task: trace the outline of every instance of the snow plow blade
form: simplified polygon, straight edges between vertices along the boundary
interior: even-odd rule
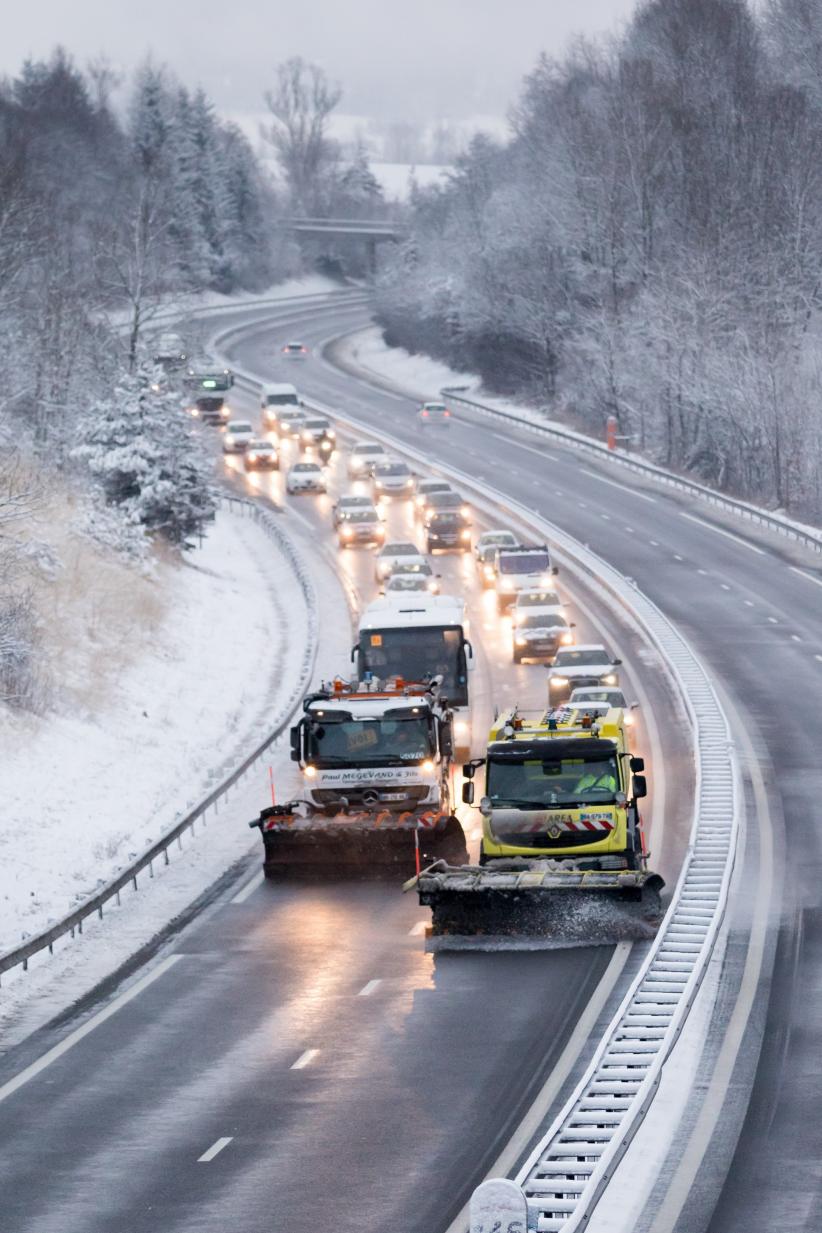
[[[464,833],[458,819],[451,815],[437,814],[435,818],[385,812],[378,814],[357,813],[328,816],[310,811],[302,801],[288,806],[274,806],[263,810],[259,818],[248,825],[260,828],[264,846],[264,873],[268,878],[295,877],[325,879],[361,879],[400,876],[406,877],[417,868],[417,834],[420,865],[431,861],[460,862],[468,859]]]
[[[493,866],[453,866],[440,859],[405,884],[404,890],[418,889],[420,904],[432,908],[432,925],[426,937],[426,950],[472,949],[491,950],[514,949],[539,949],[612,944],[624,940],[647,940],[654,936],[663,916],[661,893],[664,882],[659,875],[642,871],[563,870],[537,862],[498,862]]]

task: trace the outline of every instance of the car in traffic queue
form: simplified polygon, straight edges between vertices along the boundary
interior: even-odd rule
[[[275,447],[269,440],[253,438],[249,443],[244,453],[243,464],[246,472],[266,470],[270,471],[279,470],[279,455]]]
[[[499,547],[495,550],[494,563],[494,587],[496,591],[498,611],[503,612],[514,602],[521,591],[542,587],[549,588],[558,569],[552,565],[548,547],[544,545],[521,545],[514,547]]]
[[[519,541],[516,535],[511,531],[499,529],[491,529],[481,534],[474,545],[474,554],[481,583],[486,588],[494,585],[495,576],[495,556],[497,548],[514,547],[519,546]]]
[[[307,418],[305,413],[298,409],[286,409],[278,414],[276,430],[280,438],[298,440]]]
[[[427,563],[425,556],[417,545],[410,541],[390,541],[385,543],[375,558],[375,576],[377,581],[382,581],[393,573],[398,567],[406,565],[423,565]]]
[[[616,670],[621,663],[620,659],[612,657],[602,644],[583,644],[570,647],[563,647],[558,650],[553,663],[548,669],[548,687],[549,705],[553,706],[566,700],[574,689],[581,687],[619,686],[619,676]]]
[[[381,594],[388,597],[422,593],[427,594],[438,593],[438,590],[433,592],[431,581],[420,573],[401,572],[391,575],[385,582],[381,590]]]
[[[283,358],[291,360],[304,360],[308,358],[309,353],[309,349],[304,343],[297,341],[291,341],[284,344],[281,349],[281,354]]]
[[[369,507],[354,509],[348,515],[338,526],[338,542],[341,547],[370,546],[379,545],[383,543],[385,535],[385,527],[376,506],[370,505]]]
[[[289,468],[286,478],[286,489],[289,494],[312,493],[323,494],[327,492],[325,473],[322,467],[314,462],[296,462]]]
[[[462,504],[459,509],[448,508],[434,511],[427,516],[425,531],[428,551],[448,550],[471,551],[471,524],[464,512]]]
[[[423,520],[426,527],[433,516],[440,513],[451,512],[460,514],[466,525],[470,525],[470,507],[459,493],[451,490],[444,492],[435,492],[426,496],[423,508]]]
[[[437,493],[454,492],[452,485],[446,481],[433,479],[418,478],[415,483],[414,494],[414,506],[416,515],[420,518],[424,517],[429,497]]]
[[[250,421],[233,420],[228,422],[225,428],[222,440],[222,449],[225,454],[244,452],[254,437],[254,430]]]
[[[629,703],[624,693],[620,688],[610,687],[589,687],[584,686],[573,689],[566,705],[580,709],[586,709],[591,706],[619,709],[623,711],[625,724],[630,727],[634,722],[634,712],[638,706],[637,702]]]
[[[343,494],[334,504],[332,508],[332,519],[335,530],[339,527],[340,523],[346,519],[350,512],[359,509],[373,508],[373,502],[370,496],[357,494]]]
[[[278,429],[279,415],[285,411],[301,411],[301,402],[296,387],[289,383],[265,383],[261,389],[261,416],[264,427],[270,430]]]
[[[423,559],[419,562],[404,562],[396,565],[389,576],[384,580],[383,588],[387,587],[388,583],[395,578],[416,579],[422,583],[418,590],[425,590],[430,595],[440,595],[440,576],[435,574],[428,560]]]
[[[384,447],[379,443],[371,441],[358,441],[350,448],[347,466],[349,477],[354,479],[371,477],[374,466],[387,460],[388,454]]]
[[[451,420],[451,411],[445,403],[439,402],[424,402],[420,408],[417,415],[421,428],[436,427],[449,427]]]
[[[565,618],[565,607],[560,596],[556,590],[550,588],[540,587],[527,589],[518,593],[511,610],[512,621],[515,625],[526,616],[536,613],[556,613]]]
[[[412,496],[414,480],[410,469],[406,463],[395,459],[389,459],[375,465],[372,472],[372,483],[374,495],[376,499],[405,498]]]
[[[519,620],[512,624],[512,659],[514,663],[520,663],[527,659],[545,662],[553,662],[560,648],[572,645],[574,641],[572,626],[568,625],[561,613],[548,611],[535,611],[530,613],[521,615]]]

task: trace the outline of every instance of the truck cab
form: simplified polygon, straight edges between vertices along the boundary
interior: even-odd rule
[[[573,861],[577,867],[592,869],[638,869],[644,867],[645,853],[637,802],[645,795],[644,760],[628,752],[623,712],[613,707],[599,719],[568,708],[531,717],[515,709],[500,714],[491,731],[485,758],[467,765],[463,797],[466,804],[474,801],[473,773],[484,764],[486,780],[480,807],[483,818],[482,863],[505,857],[539,857]]]
[[[499,546],[494,553],[493,580],[499,612],[505,611],[523,590],[550,587],[557,569],[552,563],[547,545]]]
[[[313,808],[331,814],[354,811],[450,811],[449,769],[452,755],[451,711],[438,698],[438,683],[408,682],[398,676],[383,681],[374,677],[353,683],[337,680],[304,699],[302,720],[291,730],[292,759],[298,762],[303,773],[305,796]]]

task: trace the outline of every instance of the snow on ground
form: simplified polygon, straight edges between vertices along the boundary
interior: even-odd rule
[[[343,359],[348,359],[371,376],[389,381],[412,397],[430,400],[438,398],[442,386],[468,386],[475,395],[480,389],[482,380],[475,374],[459,373],[443,363],[425,355],[408,353],[404,348],[390,347],[384,342],[380,328],[373,326],[341,339],[335,346],[336,353]]]
[[[256,293],[238,291],[229,295],[215,291],[199,292],[190,296],[172,294],[160,298],[152,308],[152,315],[148,320],[149,328],[161,327],[165,321],[169,329],[185,325],[185,316],[208,308],[228,310],[246,308],[257,303],[267,304],[274,301],[285,300],[308,295],[323,294],[341,290],[340,283],[322,275],[310,274],[282,282]],[[123,327],[129,323],[132,310],[126,308],[110,311],[105,315],[113,328]]]
[[[135,781],[137,761],[156,788],[155,757],[170,770],[170,758],[157,746],[171,742],[173,733],[193,743],[187,722],[192,716],[191,697],[199,700],[199,751],[186,744],[182,777],[172,771],[165,781],[168,793],[200,799],[213,784],[206,783],[210,762],[229,750],[217,712],[235,713],[244,693],[242,723],[235,722],[231,745],[238,758],[260,741],[292,692],[306,612],[291,575],[268,539],[249,521],[220,514],[217,534],[195,561],[196,568],[180,582],[188,601],[188,619],[199,605],[203,611],[187,634],[185,617],[163,627],[163,648],[176,650],[190,665],[200,653],[196,683],[163,654],[164,673],[155,660],[146,678],[154,690],[150,706],[173,711],[174,688],[185,701],[185,714],[153,745],[144,743],[134,752],[127,735],[116,751],[104,732],[106,749],[130,762],[131,772],[117,768],[117,786],[111,785],[108,817],[94,816],[103,835],[118,831],[114,818],[122,818],[121,783],[130,783],[129,805],[146,795]],[[58,940],[53,957],[44,951],[33,958],[26,973],[19,966],[3,976],[0,1003],[0,1033],[7,1049],[75,1003],[155,939],[207,889],[232,870],[240,877],[258,870],[262,852],[259,834],[247,826],[270,797],[270,772],[280,800],[293,795],[297,779],[286,733],[229,793],[216,812],[170,849],[170,866],[157,863],[153,880],[143,872],[136,891],[123,889],[120,907],[107,904],[103,920],[87,918],[82,936]],[[311,550],[312,527],[290,512],[282,516],[282,527],[297,543],[318,595],[321,640],[315,682],[346,667],[352,636],[348,607],[333,561]],[[55,800],[50,773],[28,783],[30,800],[25,809],[27,835],[9,836],[18,852],[25,850],[42,803]],[[15,889],[4,839],[9,828],[4,818],[0,828],[0,891],[25,902],[27,888]],[[152,822],[143,824],[144,840],[174,822],[171,798]],[[35,753],[28,753],[28,768],[52,768],[55,759],[44,737]],[[27,784],[24,762],[18,751],[15,774],[18,796],[18,819],[24,814],[19,801]],[[136,730],[145,724],[138,702],[124,685]],[[66,870],[52,868],[51,899],[62,893]],[[49,861],[45,835],[36,839],[44,878]],[[87,853],[94,841],[81,827],[74,830],[82,851]],[[82,729],[81,739],[100,736],[99,722]],[[20,932],[15,920],[15,937],[6,937],[3,945],[13,944]],[[129,677],[133,686],[140,678],[137,665]],[[92,884],[101,873],[89,862]],[[240,679],[240,662],[253,673]],[[271,608],[271,588],[276,592],[276,608]],[[103,782],[92,790],[100,794],[107,788]],[[51,757],[45,767],[35,757]],[[198,785],[196,765],[204,781]],[[251,705],[256,692],[260,706]]]
[[[273,699],[296,680],[299,659],[285,605],[303,606],[292,571],[261,528],[247,518],[221,512],[201,549],[193,551],[182,565],[161,562],[155,584],[164,602],[148,611],[148,627],[129,629],[129,642],[140,646],[130,662],[125,648],[118,663],[108,664],[107,688],[73,706],[66,699],[60,712],[40,718],[5,713],[0,720],[0,738],[4,751],[0,782],[4,810],[0,819],[0,950],[8,949],[68,911],[172,825],[176,816],[206,794],[212,769],[235,761],[264,733]],[[128,610],[132,594],[126,586],[118,593],[121,607]],[[114,642],[108,654],[119,656]]]

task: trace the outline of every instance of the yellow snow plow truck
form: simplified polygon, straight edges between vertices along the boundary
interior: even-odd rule
[[[466,763],[463,802],[474,804],[476,771],[485,768],[485,792],[479,802],[483,832],[479,865],[455,867],[438,860],[405,885],[418,888],[420,902],[433,910],[430,949],[445,949],[452,945],[494,946],[521,945],[532,947],[600,943],[652,936],[661,918],[661,877],[649,872],[638,802],[647,794],[643,759],[629,753],[622,709],[613,708],[597,718],[569,705],[532,718],[514,709],[499,716],[492,728],[485,758]]]
[[[291,757],[300,767],[303,783],[302,799],[264,809],[251,825],[260,827],[265,849],[264,871],[267,875],[304,874],[337,877],[372,877],[396,870],[405,875],[434,859],[468,860],[464,836],[451,802],[450,770],[453,750],[452,715],[446,699],[440,695],[441,677],[420,683],[394,677],[384,680],[370,676],[361,682],[333,681],[304,698],[302,719],[291,730]]]

